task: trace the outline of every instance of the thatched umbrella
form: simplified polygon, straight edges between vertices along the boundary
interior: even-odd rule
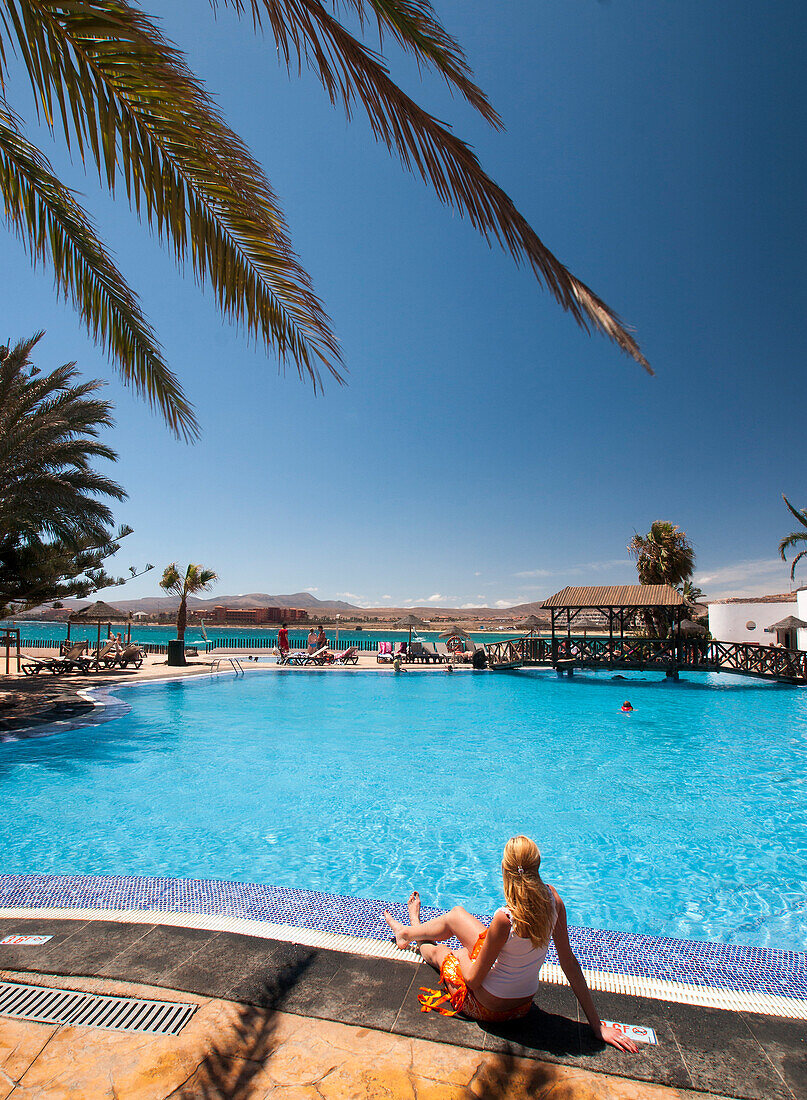
[[[410,613],[397,621],[394,625],[394,629],[403,629],[408,628],[409,632],[408,647],[411,647],[412,633],[413,628],[418,629],[426,628],[427,624],[415,615]]]
[[[778,631],[787,631],[797,629],[803,629],[807,628],[807,622],[791,615],[782,620],[764,629],[768,632],[774,633]]]
[[[469,632],[460,626],[456,625],[452,625],[438,635],[439,639],[446,639],[451,637],[470,638],[471,636]]]
[[[528,632],[528,636],[540,636],[539,628],[542,624],[541,620],[536,615],[532,614],[516,625],[516,629],[520,630],[524,630]]]
[[[688,619],[685,619],[680,622],[679,627],[680,633],[684,635],[694,636],[697,635],[704,635],[708,633],[707,628],[700,624]]]
[[[98,633],[96,650],[100,650],[100,635],[102,622],[107,621],[108,634],[113,621],[125,621],[127,617],[126,613],[119,610],[100,600],[70,616],[68,623],[84,623],[97,622]]]

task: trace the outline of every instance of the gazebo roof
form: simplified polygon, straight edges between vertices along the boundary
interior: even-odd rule
[[[802,629],[807,627],[807,622],[791,615],[789,615],[778,622],[773,624],[769,627],[765,628],[766,632],[774,632],[778,630],[785,631],[795,629]]]
[[[685,605],[685,600],[677,590],[668,585],[623,585],[619,586],[588,586],[568,587],[545,600],[541,606],[546,609],[582,609],[587,608],[610,609],[624,609],[670,607],[680,607]]]

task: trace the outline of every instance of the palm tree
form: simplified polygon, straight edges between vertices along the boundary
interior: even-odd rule
[[[685,533],[671,523],[664,521],[655,521],[646,536],[635,534],[628,545],[628,550],[635,558],[640,584],[665,584],[673,586],[682,585],[691,578],[694,568],[694,551]]]
[[[181,644],[179,648],[180,655],[183,651],[187,615],[187,600],[188,596],[208,589],[212,583],[218,579],[216,573],[197,564],[189,564],[183,578],[175,561],[165,568],[160,585],[166,592],[170,592],[180,597],[176,623],[177,635],[177,641]]]
[[[112,534],[112,513],[105,500],[124,500],[127,493],[116,483],[93,468],[97,459],[116,460],[117,454],[97,439],[100,431],[113,427],[112,406],[96,396],[103,383],[96,379],[78,383],[75,364],[68,363],[49,373],[41,373],[30,357],[41,336],[41,332],[11,348],[0,348],[0,606],[6,608],[13,602],[28,607],[59,596],[83,596],[120,581],[103,572],[103,560],[119,550],[119,540],[131,531],[126,527]]]
[[[783,494],[783,499],[786,505],[797,521],[801,524],[802,530],[798,530],[788,535],[780,541],[779,550],[782,560],[786,561],[786,550],[790,548],[807,542],[807,509],[797,510]],[[807,548],[798,552],[791,563],[791,580],[795,580],[795,570],[798,563],[803,557],[807,556]]]
[[[20,342],[0,359],[0,539],[36,540],[48,535],[67,540],[83,538],[107,539],[113,514],[101,498],[125,499],[127,493],[115,482],[94,470],[91,463],[100,458],[115,462],[117,454],[97,438],[101,430],[113,427],[112,406],[94,396],[104,383],[94,380],[78,383],[74,362],[42,375],[32,363],[29,356],[43,334]]]
[[[322,369],[342,380],[341,352],[324,309],[293,249],[285,221],[267,178],[239,137],[229,127],[179,49],[162,35],[157,24],[130,0],[0,0],[0,189],[8,225],[24,241],[33,259],[51,266],[59,292],[73,301],[91,335],[106,349],[124,380],[158,409],[175,433],[190,439],[198,435],[197,421],[134,294],[96,233],[90,217],[24,133],[22,120],[10,105],[6,52],[16,52],[31,81],[38,111],[52,129],[60,129],[68,147],[93,164],[112,193],[123,186],[131,206],[172,249],[179,266],[189,262],[198,283],[211,285],[219,310],[318,387]],[[639,347],[620,319],[549,251],[503,191],[485,173],[470,148],[413,101],[392,81],[382,55],[351,34],[335,16],[336,0],[210,0],[270,30],[286,69],[311,67],[334,105],[340,100],[349,118],[357,103],[366,110],[374,136],[481,232],[530,265],[537,278],[582,327],[599,330],[650,371]],[[348,8],[357,16],[361,35],[371,25],[394,40],[420,64],[437,72],[492,125],[501,128],[499,116],[473,81],[462,50],[439,23],[427,0],[351,0]]]
[[[635,534],[626,548],[635,557],[640,583],[644,585],[669,585],[674,587],[683,586],[690,581],[694,568],[694,550],[685,533],[671,523],[664,521],[655,521],[646,536]],[[672,620],[668,613],[660,611],[654,612],[649,610],[642,612],[646,627],[653,634],[659,637],[667,636]]]

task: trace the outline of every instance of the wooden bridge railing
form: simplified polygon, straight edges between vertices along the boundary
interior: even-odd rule
[[[732,671],[769,678],[807,681],[807,652],[753,644],[715,641],[702,638],[662,639],[630,638],[556,638],[554,643],[548,638],[524,637],[486,645],[489,663],[492,667],[518,664],[555,666],[560,662],[568,661],[591,667],[654,668],[675,668],[685,671]]]

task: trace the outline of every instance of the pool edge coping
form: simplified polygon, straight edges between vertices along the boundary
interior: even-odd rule
[[[426,965],[423,959],[413,951],[399,951],[392,943],[340,933],[311,929],[289,924],[213,914],[142,909],[105,909],[94,907],[0,906],[0,919],[48,919],[87,921],[114,921],[120,923],[162,925],[251,936],[391,961],[406,962],[416,966]],[[750,1012],[783,1018],[807,1020],[807,999],[794,998],[654,979],[649,977],[583,968],[588,985],[592,990],[736,1012]],[[544,963],[539,977],[542,983],[568,986],[569,983],[558,964]]]

